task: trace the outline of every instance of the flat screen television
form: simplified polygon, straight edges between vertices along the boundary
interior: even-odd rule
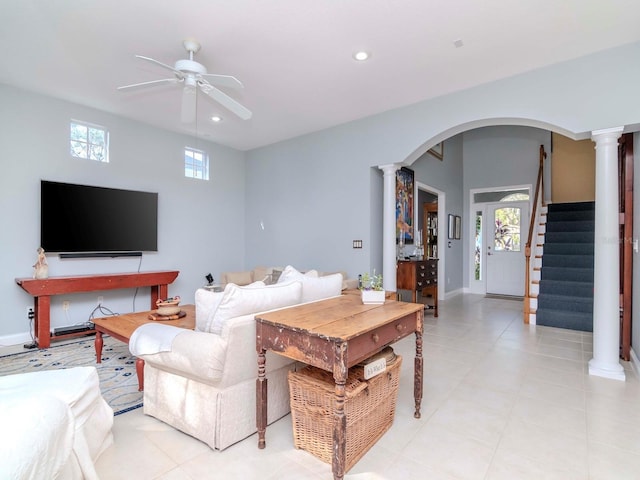
[[[157,213],[158,193],[137,191],[64,183],[41,180],[41,246],[45,252],[79,254],[110,254],[133,252],[157,252]]]

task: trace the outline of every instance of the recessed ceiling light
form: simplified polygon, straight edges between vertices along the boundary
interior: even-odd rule
[[[222,121],[222,117],[218,116],[219,115],[215,115],[211,117],[211,121],[213,121],[215,123],[221,122]]]
[[[353,58],[358,61],[364,61],[369,59],[370,58],[370,54],[368,52],[364,51],[358,51],[353,54]]]

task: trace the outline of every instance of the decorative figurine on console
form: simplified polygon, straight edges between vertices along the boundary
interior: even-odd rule
[[[38,258],[37,263],[33,265],[34,269],[33,278],[38,279],[44,279],[48,278],[48,265],[46,259],[44,248],[40,247],[37,250],[38,254]]]

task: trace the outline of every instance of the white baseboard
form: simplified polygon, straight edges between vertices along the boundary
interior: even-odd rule
[[[31,332],[23,332],[25,333],[14,334],[12,335],[0,336],[0,346],[11,346],[23,344],[32,342]]]
[[[640,378],[640,360],[633,349],[632,348],[630,352],[631,358],[631,362],[630,362],[633,371],[636,376],[636,378]]]
[[[454,297],[463,293],[464,293],[464,290],[462,288],[448,292],[445,293],[445,297],[444,300],[448,300]]]

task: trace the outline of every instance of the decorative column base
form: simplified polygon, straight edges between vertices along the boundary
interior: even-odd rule
[[[594,360],[596,359],[591,359],[589,362],[589,375],[599,376],[602,377],[622,381],[626,381],[626,376],[623,367],[619,364],[612,364],[608,363],[604,364],[599,364],[601,363]]]

